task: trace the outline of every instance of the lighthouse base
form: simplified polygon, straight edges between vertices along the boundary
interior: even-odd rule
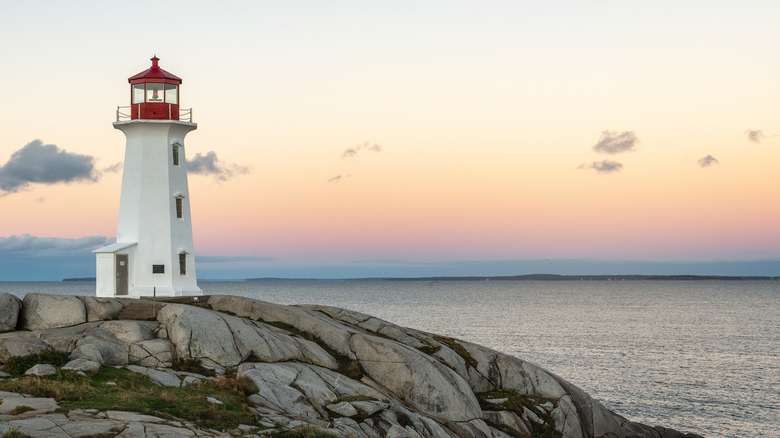
[[[175,297],[202,296],[203,292],[197,285],[194,266],[190,266],[185,275],[183,267],[181,274],[175,264],[178,260],[172,259],[179,256],[168,254],[170,261],[166,264],[164,260],[165,254],[155,256],[162,263],[154,263],[147,261],[154,257],[140,251],[137,242],[118,242],[93,251],[96,255],[96,296],[110,298],[121,297],[125,298],[158,297]],[[177,270],[173,272],[172,266],[176,266]]]
[[[158,297],[175,297],[198,296],[204,296],[203,291],[198,287],[187,287],[183,288],[165,287],[140,287],[131,289],[125,294],[117,294],[113,291],[103,290],[98,290],[96,294],[97,297],[111,298],[131,298],[136,299]]]
[[[139,287],[131,288],[128,292],[127,298],[156,297],[175,297],[198,296],[202,296],[203,292],[199,287],[195,286],[196,287]]]

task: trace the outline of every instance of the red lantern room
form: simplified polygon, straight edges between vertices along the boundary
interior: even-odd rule
[[[130,119],[149,119],[180,120],[179,103],[179,89],[182,79],[162,69],[158,65],[159,58],[155,56],[151,59],[152,67],[127,79],[131,85],[131,104]]]

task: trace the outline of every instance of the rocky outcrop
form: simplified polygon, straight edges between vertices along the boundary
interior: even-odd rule
[[[42,437],[60,437],[64,438],[93,436],[143,437],[214,437],[227,435],[214,431],[202,430],[182,423],[153,416],[113,410],[99,411],[94,409],[72,410],[66,413],[55,413],[59,406],[53,398],[34,398],[10,392],[0,392],[0,437],[14,430],[19,436]],[[24,408],[24,414],[12,415],[13,410]],[[253,428],[236,429],[238,435],[243,431],[250,432]]]
[[[13,357],[20,356],[24,356],[37,353],[45,349],[48,346],[36,336],[36,334],[29,332],[11,332],[9,333],[0,334],[0,363],[7,363]]]
[[[178,357],[201,360],[206,366],[222,371],[226,368],[234,368],[240,364],[251,360],[262,362],[276,362],[292,360],[333,368],[337,368],[337,362],[320,346],[312,342],[292,336],[288,333],[267,325],[225,314],[216,312],[193,306],[168,304],[158,315],[158,319],[165,327]]]
[[[23,298],[22,323],[22,328],[28,330],[38,330],[72,326],[86,322],[87,318],[86,308],[83,302],[78,298],[74,296],[37,294],[28,294]]]
[[[115,319],[123,309],[124,307],[120,301],[115,299],[96,297],[79,297],[82,301],[84,303],[87,316],[87,321],[98,321]]]
[[[433,417],[447,421],[468,421],[482,417],[477,399],[465,380],[455,372],[437,360],[428,356],[413,348],[378,336],[356,334],[352,336],[350,345],[359,363],[367,375],[405,400],[412,406]]]
[[[17,327],[18,318],[22,305],[21,301],[16,296],[5,293],[0,293],[0,332],[11,330],[13,330]]]
[[[167,303],[154,321],[113,320],[120,312],[121,301],[80,299],[36,295],[23,301],[22,320],[30,330],[0,334],[0,362],[49,348],[70,353],[72,360],[65,368],[89,373],[102,364],[122,365],[135,372],[145,374],[156,384],[179,387],[198,384],[208,377],[169,369],[177,361],[195,360],[219,374],[235,371],[238,377],[252,380],[258,391],[248,397],[262,424],[288,429],[303,426],[325,429],[337,435],[360,437],[473,437],[477,438],[523,436],[542,432],[569,438],[590,437],[636,438],[683,437],[679,432],[633,423],[611,412],[572,384],[530,363],[478,345],[407,328],[360,313],[326,306],[284,306],[240,297],[213,296],[199,306]],[[83,313],[69,319],[59,315],[47,316],[54,305],[83,309]],[[120,425],[127,432],[132,422]],[[101,419],[121,422],[117,417]],[[200,432],[189,429],[181,434]],[[61,423],[71,422],[69,415]]]

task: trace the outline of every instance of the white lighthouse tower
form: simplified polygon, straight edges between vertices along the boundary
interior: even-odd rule
[[[157,66],[159,59],[155,56],[149,69],[130,77],[131,106],[117,108],[117,121],[112,125],[126,135],[126,145],[116,243],[93,251],[96,255],[97,297],[126,296],[136,298],[143,296],[180,296],[201,295],[202,291],[197,285],[190,211],[190,201],[185,161],[184,136],[198,126],[191,121],[191,110],[179,110],[181,79]]]

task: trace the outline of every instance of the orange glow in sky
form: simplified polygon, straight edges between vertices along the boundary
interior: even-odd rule
[[[158,55],[161,67],[182,78],[181,107],[192,107],[198,129],[186,137],[187,159],[214,151],[222,173],[189,175],[196,255],[209,258],[202,272],[214,279],[238,276],[309,276],[306,266],[339,267],[332,276],[372,275],[360,266],[563,259],[704,262],[780,261],[780,108],[777,16],[780,4],[770,1],[726,2],[503,2],[346,3],[298,2],[182,2],[118,4],[96,7],[51,1],[48,5],[17,3],[5,6],[0,21],[0,36],[5,42],[0,82],[0,257],[36,256],[36,248],[12,246],[10,236],[64,239],[115,235],[125,137],[111,126],[116,106],[129,104],[128,77],[148,68],[151,55]],[[30,174],[12,173],[13,155],[36,139],[72,154],[92,157],[92,179],[18,182]],[[527,273],[518,265],[503,275]],[[463,275],[499,273],[475,269]],[[247,258],[231,266],[229,257]]]

